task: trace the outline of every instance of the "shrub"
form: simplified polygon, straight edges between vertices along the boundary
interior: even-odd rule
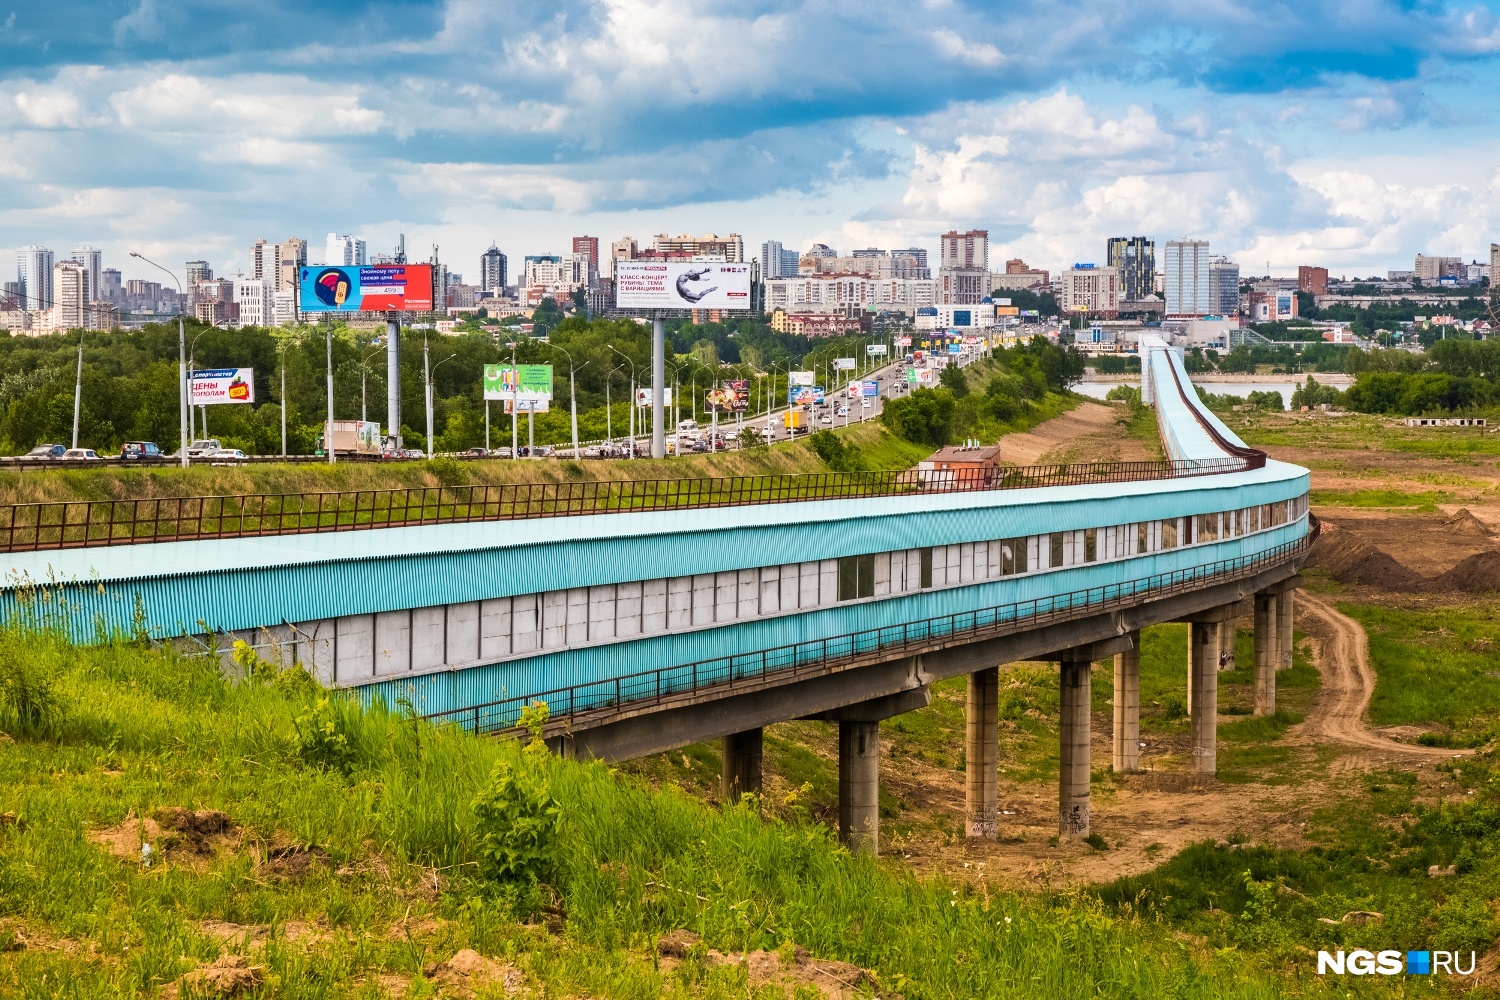
[[[323,692],[318,694],[306,708],[295,717],[296,738],[295,743],[298,757],[307,765],[348,775],[352,773],[358,758],[357,739],[351,739],[351,735],[357,736],[359,705],[348,699]]]
[[[16,635],[8,635],[0,643],[0,719],[6,731],[18,736],[47,737],[57,734],[65,715],[65,704],[53,674],[36,653],[35,645],[21,643]]]
[[[822,430],[812,435],[809,442],[816,453],[832,470],[839,472],[862,471],[866,466],[863,456],[857,447],[847,445],[829,430]]]
[[[914,389],[907,397],[888,401],[881,413],[881,421],[898,436],[915,443],[942,446],[948,442],[955,411],[955,399],[947,389]]]
[[[523,711],[521,723],[531,730],[532,736],[515,763],[503,758],[495,762],[487,785],[475,797],[473,804],[479,838],[478,850],[481,876],[492,885],[495,896],[521,917],[533,914],[542,906],[542,888],[557,870],[555,851],[561,810],[553,794],[549,774],[549,752],[540,735],[548,715],[546,704],[539,702]]]

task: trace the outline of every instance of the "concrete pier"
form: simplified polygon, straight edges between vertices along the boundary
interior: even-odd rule
[[[1220,623],[1194,621],[1190,627],[1190,724],[1193,770],[1198,773],[1212,775],[1216,770],[1216,736],[1218,672]]]
[[[968,674],[966,709],[966,836],[972,838],[995,839],[997,834],[998,788],[998,667],[992,667]]]
[[[726,804],[737,802],[743,794],[749,793],[758,795],[762,789],[763,729],[756,728],[722,737],[721,801]]]
[[[839,826],[841,840],[855,853],[878,854],[879,799],[878,794],[879,750],[878,722],[854,721],[840,721],[839,726]]]
[[[1276,671],[1279,664],[1277,617],[1278,595],[1262,592],[1254,596],[1254,643],[1255,653],[1254,680],[1255,714],[1263,716],[1275,715],[1276,707]]]
[[[1065,659],[1060,662],[1060,693],[1059,840],[1076,841],[1086,838],[1090,832],[1091,661],[1087,659]]]
[[[1294,619],[1295,589],[1286,589],[1280,593],[1277,603],[1277,631],[1278,635],[1277,648],[1279,655],[1278,669],[1286,669],[1292,667],[1294,646]]]
[[[1236,659],[1237,619],[1230,618],[1220,623],[1218,669],[1222,672],[1236,669]]]
[[[1139,632],[1131,633],[1132,648],[1118,653],[1114,656],[1113,705],[1113,735],[1112,768],[1117,773],[1138,771],[1139,767],[1140,654],[1139,649]]]

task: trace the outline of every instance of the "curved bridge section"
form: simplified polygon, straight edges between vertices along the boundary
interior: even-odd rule
[[[1168,462],[1006,469],[974,478],[886,474],[545,486],[24,506],[0,510],[0,546],[9,549],[10,580],[1,596],[17,614],[45,607],[84,640],[104,630],[140,632],[220,655],[238,638],[267,656],[303,664],[323,681],[483,732],[506,731],[531,701],[546,701],[552,713],[549,733],[563,752],[620,759],[721,736],[726,743],[725,794],[758,788],[760,727],[793,717],[839,722],[852,799],[840,824],[851,841],[874,847],[877,721],[926,703],[932,681],[962,674],[970,677],[971,833],[994,835],[994,720],[1000,664],[1021,659],[1057,659],[1064,693],[1062,833],[1087,835],[1087,670],[1092,661],[1118,654],[1116,765],[1132,767],[1130,669],[1139,627],[1161,621],[1194,621],[1194,760],[1200,771],[1213,773],[1212,686],[1227,623],[1253,613],[1267,668],[1257,672],[1258,707],[1273,710],[1278,637],[1290,630],[1291,589],[1310,540],[1307,473],[1247,447],[1200,403],[1177,354],[1159,343],[1145,345],[1145,387],[1155,406]]]

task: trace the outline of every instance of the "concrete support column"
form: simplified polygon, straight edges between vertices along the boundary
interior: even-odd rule
[[[1090,743],[1091,739],[1090,698],[1091,694],[1090,679],[1092,663],[1087,660],[1063,660],[1060,664],[1060,735],[1059,802],[1060,806],[1059,839],[1063,841],[1075,841],[1085,839],[1090,833]]]
[[[878,854],[878,797],[879,749],[878,722],[854,721],[839,721],[839,828],[841,840],[855,853]]]
[[[1116,654],[1114,658],[1113,737],[1112,767],[1115,772],[1133,772],[1139,770],[1139,729],[1140,673],[1139,631],[1131,634],[1131,648]]]
[[[725,805],[737,802],[744,793],[759,794],[762,788],[763,729],[757,728],[722,737],[721,800]]]
[[[996,839],[997,834],[998,790],[998,666],[977,671],[968,675],[966,710],[966,836],[972,838]]]
[[[1278,637],[1277,646],[1279,657],[1277,669],[1286,669],[1292,667],[1294,644],[1294,614],[1295,590],[1288,589],[1279,594],[1277,613],[1277,629]]]
[[[1255,715],[1272,716],[1276,710],[1276,672],[1279,658],[1277,646],[1277,608],[1279,601],[1277,594],[1257,593],[1254,598],[1254,644],[1255,654],[1254,677]]]
[[[1201,774],[1214,774],[1216,770],[1216,741],[1219,622],[1193,622],[1190,626],[1190,698],[1192,706],[1190,713],[1191,750],[1194,771]]]
[[[1235,651],[1237,631],[1237,620],[1232,618],[1220,623],[1218,668],[1221,672],[1236,669],[1236,655]]]

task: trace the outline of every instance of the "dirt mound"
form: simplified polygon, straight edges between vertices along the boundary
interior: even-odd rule
[[[1466,508],[1462,508],[1443,523],[1443,529],[1446,533],[1465,538],[1471,538],[1477,541],[1489,541],[1493,537],[1489,528]]]
[[[180,807],[161,807],[153,810],[152,816],[166,833],[166,848],[185,848],[197,854],[211,854],[219,842],[233,833],[236,827],[227,814],[217,810],[193,810]]]
[[[658,947],[662,970],[666,972],[691,956],[705,967],[744,966],[752,992],[768,985],[784,990],[811,986],[830,1000],[842,1000],[862,994],[862,990],[873,991],[877,984],[872,974],[858,966],[845,962],[814,959],[806,950],[796,945],[773,952],[764,950],[726,954],[703,946],[698,935],[680,928],[661,938]]]
[[[1467,592],[1500,591],[1500,551],[1486,551],[1471,556],[1461,561],[1451,569],[1435,578],[1430,584],[1434,589]]]
[[[161,807],[151,811],[151,816],[139,817],[132,813],[116,826],[94,831],[88,835],[90,840],[121,860],[151,863],[166,857],[192,855],[201,857],[212,855],[221,845],[230,842],[239,829],[226,814],[217,810],[194,810],[178,807]]]
[[[225,955],[208,965],[203,966],[182,976],[178,983],[171,984],[162,991],[163,1000],[175,1000],[179,995],[179,989],[189,997],[232,997],[244,992],[258,989],[264,981],[264,966],[251,966],[246,958],[236,955]]]
[[[470,949],[463,949],[447,961],[428,967],[424,973],[427,979],[437,984],[440,989],[464,997],[474,996],[481,989],[498,985],[508,997],[520,992],[524,985],[524,975],[514,967],[485,957]]]
[[[329,855],[320,847],[295,844],[287,844],[280,846],[269,846],[257,863],[257,874],[292,881],[304,879],[315,869],[329,867]]]
[[[1326,569],[1341,582],[1351,584],[1363,584],[1393,591],[1419,591],[1427,588],[1428,582],[1425,578],[1403,565],[1387,553],[1355,538],[1350,532],[1329,524],[1313,546],[1309,561],[1313,565]]]

